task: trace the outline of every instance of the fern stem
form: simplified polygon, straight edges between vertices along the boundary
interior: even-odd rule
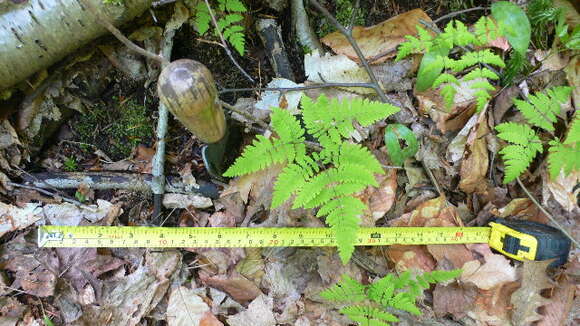
[[[384,92],[369,65],[367,60],[352,35],[352,31],[347,30],[343,25],[339,23],[336,19],[327,9],[322,6],[315,0],[309,0],[310,4],[312,5],[328,19],[346,38],[349,42],[352,47],[355,51],[370,79],[374,87],[372,87],[377,93],[379,97],[383,103],[391,103],[386,96]]]
[[[518,183],[523,190],[529,198],[551,221],[553,223],[575,244],[577,248],[580,248],[580,245],[577,240],[572,237],[555,219],[541,204],[537,201],[524,185],[518,176],[516,179]]]
[[[243,69],[235,59],[232,54],[221,31],[218,26],[217,21],[208,0],[204,0],[211,18],[212,24],[213,24],[216,31],[217,32],[226,53],[232,62],[236,67],[251,83],[255,83],[254,79]]]

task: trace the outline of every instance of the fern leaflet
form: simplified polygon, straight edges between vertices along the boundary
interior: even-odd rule
[[[568,134],[564,142],[560,142],[556,140],[549,141],[550,145],[548,159],[549,172],[551,177],[555,178],[559,175],[561,170],[564,169],[565,176],[569,174],[573,171],[580,171],[580,111],[576,111],[575,115],[569,129]]]
[[[554,132],[554,124],[561,109],[561,104],[567,101],[571,92],[571,87],[555,87],[543,92],[528,96],[528,102],[520,100],[514,100],[517,108],[531,125],[550,131]]]
[[[240,55],[243,55],[245,50],[245,39],[244,28],[240,23],[244,17],[240,14],[248,11],[241,0],[218,0],[217,10],[213,9],[217,18],[217,29],[214,34],[222,33],[224,39],[228,41]],[[204,1],[199,1],[195,8],[196,12],[195,16],[194,23],[200,35],[204,35],[210,28],[211,16],[208,8]]]

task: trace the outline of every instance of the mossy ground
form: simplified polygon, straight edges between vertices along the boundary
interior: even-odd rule
[[[150,110],[142,104],[133,99],[124,100],[120,101],[114,98],[111,105],[100,104],[88,110],[85,114],[81,114],[71,126],[72,130],[79,136],[79,142],[94,145],[115,160],[126,158],[138,144],[147,144],[151,142],[154,128]]]

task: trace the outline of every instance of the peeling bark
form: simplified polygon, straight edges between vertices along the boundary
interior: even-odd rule
[[[80,4],[79,0],[29,0],[25,3],[19,4],[8,3],[0,6],[0,90],[6,89],[15,85],[36,72],[53,64],[80,47],[105,33],[106,29]],[[125,0],[125,6],[120,6],[103,4],[102,0],[86,0],[92,3],[117,26],[133,19],[145,11],[151,5],[151,0]]]

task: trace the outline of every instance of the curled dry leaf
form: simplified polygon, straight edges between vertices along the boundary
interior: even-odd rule
[[[359,46],[365,58],[374,63],[382,62],[396,55],[396,50],[399,44],[405,41],[405,35],[417,35],[416,25],[421,25],[420,20],[431,22],[431,18],[421,9],[414,9],[391,18],[376,25],[368,27],[353,26],[352,35]],[[350,59],[358,62],[360,61],[356,53],[346,38],[338,31],[327,35],[321,39],[323,43],[331,48],[335,53],[345,55]]]
[[[548,303],[548,300],[540,294],[542,290],[552,287],[549,279],[546,273],[546,269],[552,261],[549,260],[545,261],[524,261],[523,266],[523,271],[521,283],[521,287],[514,292],[511,297],[511,302],[513,306],[512,317],[512,321],[515,326],[523,326],[542,319],[542,316],[538,314],[537,309],[542,306]]]

